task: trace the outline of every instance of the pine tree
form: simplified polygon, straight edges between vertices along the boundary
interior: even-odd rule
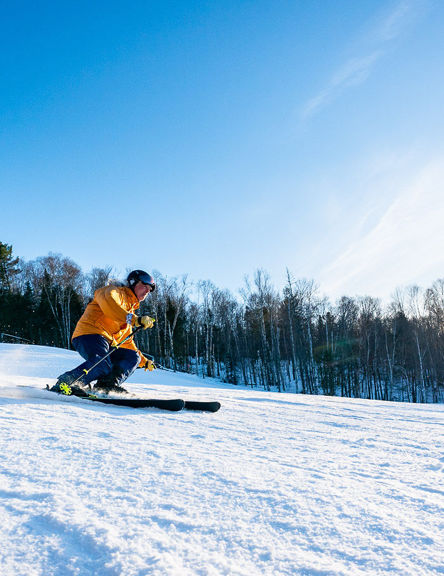
[[[12,285],[12,280],[15,275],[19,273],[19,269],[17,267],[18,261],[19,263],[19,258],[13,258],[12,253],[12,246],[0,242],[0,292],[10,292]]]

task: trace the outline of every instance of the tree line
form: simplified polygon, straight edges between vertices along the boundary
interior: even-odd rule
[[[294,278],[288,270],[286,284],[281,293],[275,289],[266,271],[258,270],[237,296],[206,281],[191,283],[186,276],[171,278],[154,271],[157,289],[141,306],[141,313],[153,316],[157,320],[153,329],[137,334],[137,344],[145,353],[153,355],[158,363],[171,369],[193,373],[203,378],[214,377],[235,385],[240,384],[271,390],[372,399],[417,402],[442,402],[444,398],[444,279],[438,279],[425,291],[415,286],[397,291],[384,310],[378,298],[342,296],[334,305],[320,294],[314,281]],[[0,332],[2,341],[18,341],[68,348],[75,325],[96,289],[112,282],[112,268],[95,268],[86,275],[74,261],[59,254],[51,254],[28,262],[14,256],[12,246],[0,242]]]

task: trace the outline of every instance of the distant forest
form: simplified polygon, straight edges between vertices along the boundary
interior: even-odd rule
[[[152,270],[158,289],[142,304],[141,313],[153,316],[156,320],[154,328],[135,335],[141,350],[154,356],[157,362],[167,368],[196,374],[202,378],[215,377],[234,385],[242,384],[267,390],[332,395],[356,398],[418,402],[444,402],[444,278],[436,280],[430,288],[422,289],[415,286],[397,291],[389,305],[383,309],[379,300],[370,296],[354,297],[343,296],[334,305],[320,295],[314,281],[294,278],[288,271],[286,284],[281,293],[274,289],[267,273],[259,269],[237,297],[207,280],[192,284],[186,276],[170,278]],[[112,282],[112,268],[95,268],[85,275],[78,265],[68,258],[53,253],[28,262],[14,256],[12,246],[0,242],[0,341],[29,343],[68,348],[75,325],[96,289]]]

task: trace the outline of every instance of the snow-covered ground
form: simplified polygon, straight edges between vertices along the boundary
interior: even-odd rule
[[[51,348],[0,344],[0,575],[5,576],[98,575],[102,576],[193,575],[305,575],[374,575],[425,576],[444,574],[443,501],[444,442],[443,437],[444,405],[416,405],[273,393],[230,386],[181,374],[137,371],[128,383],[129,390],[151,397],[221,400],[223,408],[216,414],[186,412],[174,413],[99,405],[81,399],[61,397],[42,390],[57,374],[76,365],[80,359],[75,352]]]

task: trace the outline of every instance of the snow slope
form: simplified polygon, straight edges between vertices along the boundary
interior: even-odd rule
[[[41,390],[58,374],[80,362],[75,352],[43,347],[0,344],[0,575],[83,575],[117,576],[174,575],[305,575],[391,575],[414,576],[444,574],[443,499],[444,443],[443,439],[444,405],[415,405],[272,393],[234,387],[175,373],[137,371],[128,386],[132,391],[152,397],[177,397],[220,400],[223,408],[216,414],[187,412],[173,413],[99,405],[84,400],[57,396]]]

